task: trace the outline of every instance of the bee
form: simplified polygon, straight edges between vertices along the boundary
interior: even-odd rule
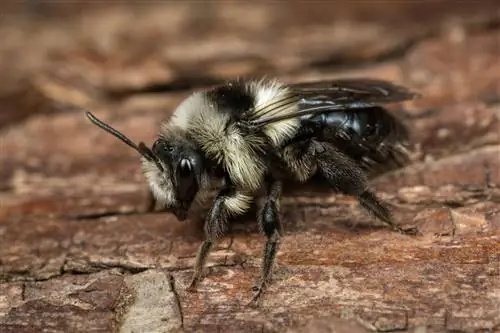
[[[266,238],[260,277],[254,288],[253,305],[260,299],[269,281],[283,232],[280,216],[279,202],[284,188],[310,184],[315,179],[319,179],[335,192],[355,197],[365,209],[397,231],[410,234],[416,234],[416,227],[402,228],[394,219],[388,206],[370,188],[368,183],[371,176],[401,167],[408,163],[408,129],[386,108],[386,104],[408,101],[420,96],[404,87],[384,80],[361,78],[287,84],[271,79],[237,79],[193,93],[180,103],[169,119],[161,124],[158,137],[149,149],[143,142],[137,144],[90,113],[85,113],[92,122],[136,150],[141,156],[141,165],[154,201],[181,221],[187,219],[190,211],[210,193],[215,193],[204,219],[205,239],[198,249],[193,275],[188,290],[195,291],[211,249],[225,236],[231,219],[248,211],[251,204],[256,203],[258,207],[256,219]]]

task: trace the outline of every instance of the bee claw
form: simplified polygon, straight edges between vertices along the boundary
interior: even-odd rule
[[[255,308],[259,306],[260,304],[261,299],[262,301],[263,288],[256,288],[257,290],[256,292],[252,298],[247,304],[248,307]]]
[[[252,307],[258,307],[261,302],[262,298],[263,295],[266,289],[267,284],[269,281],[269,279],[265,280],[260,279],[259,281],[252,286],[252,290],[254,294],[251,300],[247,305],[247,306]]]
[[[197,282],[199,282],[195,279],[193,279],[189,286],[186,288],[186,292],[187,291],[191,293],[193,293],[197,292]]]

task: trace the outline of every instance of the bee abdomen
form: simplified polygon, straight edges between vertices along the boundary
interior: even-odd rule
[[[354,134],[360,138],[373,139],[377,141],[383,140],[389,137],[394,138],[403,139],[407,139],[407,132],[403,125],[387,111],[381,107],[373,107],[346,111],[336,111],[328,113],[317,114],[313,116],[308,115],[301,117],[301,126],[310,126],[314,124],[316,128],[321,131],[332,132],[332,131],[341,132],[345,132],[350,135]]]
[[[313,128],[313,136],[318,140],[332,143],[346,154],[362,165],[368,172],[379,173],[382,169],[386,171],[402,166],[407,162],[406,149],[409,139],[408,132],[404,124],[392,115],[384,107],[377,106],[353,110],[337,111],[301,118],[301,125],[305,130]]]

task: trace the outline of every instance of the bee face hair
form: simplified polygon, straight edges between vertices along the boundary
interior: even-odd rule
[[[174,206],[177,201],[175,196],[174,185],[172,181],[172,171],[168,164],[161,161],[159,162],[162,167],[160,168],[153,162],[144,157],[141,157],[141,162],[142,170],[146,178],[152,193],[160,206],[165,207]]]

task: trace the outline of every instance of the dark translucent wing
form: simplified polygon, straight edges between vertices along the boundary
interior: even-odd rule
[[[327,81],[315,81],[288,85],[293,89],[303,98],[307,100],[314,100],[318,98],[333,101],[338,104],[349,104],[355,102],[363,102],[377,104],[401,102],[415,98],[419,96],[406,88],[392,83],[388,81],[364,78],[357,79],[342,79]]]
[[[288,85],[294,92],[299,107],[296,112],[277,116],[262,116],[249,122],[251,126],[258,128],[269,124],[287,119],[336,111],[341,110],[353,110],[371,107],[377,105],[391,103],[401,102],[416,98],[419,96],[404,87],[396,85],[386,81],[371,79],[340,79],[331,81],[317,81],[293,84]],[[275,101],[276,105],[280,105],[280,101]]]

